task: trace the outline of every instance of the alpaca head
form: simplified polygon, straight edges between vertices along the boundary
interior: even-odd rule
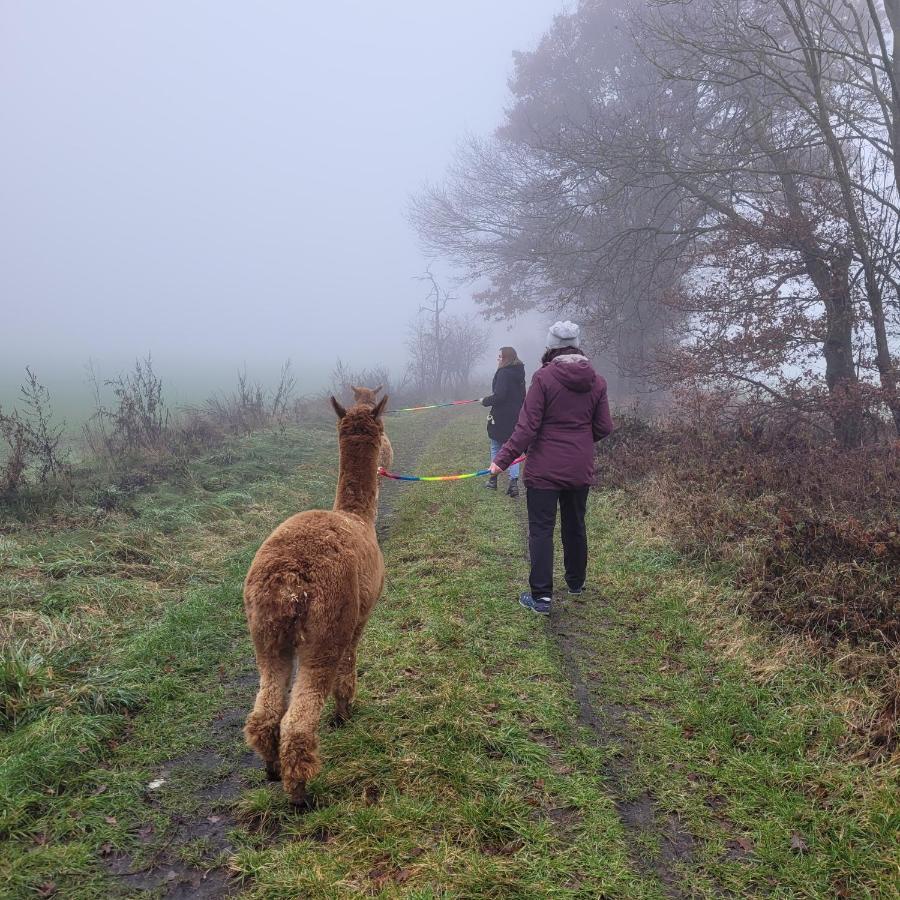
[[[383,389],[383,384],[373,389],[354,385],[350,385],[354,398],[355,404],[362,404],[374,407],[378,401],[377,396]]]
[[[386,395],[371,405],[359,402],[348,409],[344,408],[334,396],[330,398],[332,406],[338,418],[338,432],[341,439],[368,439],[376,446],[380,446],[381,438],[384,433],[382,418],[388,399]]]

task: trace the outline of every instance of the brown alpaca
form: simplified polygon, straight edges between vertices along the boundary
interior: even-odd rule
[[[383,384],[373,389],[352,385],[350,385],[354,398],[355,403],[369,406],[374,408],[377,402],[377,394],[383,390]],[[394,458],[392,445],[387,435],[383,434],[381,450],[379,456],[379,466],[389,469],[392,467]]]
[[[356,658],[358,641],[384,585],[384,566],[374,527],[378,497],[378,458],[383,432],[382,416],[388,397],[371,407],[360,403],[346,410],[332,396],[331,401],[339,420],[339,476],[333,511],[315,510],[293,515],[274,530],[256,554],[245,581],[244,603],[260,676],[259,691],[245,727],[246,742],[262,757],[270,780],[280,779],[293,804],[304,804],[306,784],[321,768],[316,730],[329,692],[335,696],[335,720],[347,720],[356,691]]]

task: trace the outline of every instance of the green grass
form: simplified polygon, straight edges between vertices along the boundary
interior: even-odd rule
[[[729,891],[740,896],[896,896],[897,769],[854,758],[860,747],[848,723],[865,713],[865,688],[844,681],[804,648],[741,618],[721,581],[679,557],[631,517],[618,498],[597,493],[590,502],[591,587],[582,602],[564,601],[550,626],[515,603],[527,572],[517,506],[471,482],[382,486],[395,506],[385,552],[389,584],[363,639],[358,703],[352,720],[341,729],[321,728],[323,770],[310,786],[315,808],[303,815],[291,809],[279,786],[265,784],[260,764],[245,760],[238,730],[217,737],[213,725],[223,713],[243,714],[253,690],[234,683],[253,666],[240,601],[241,582],[259,541],[290,511],[331,504],[335,474],[333,429],[253,436],[194,463],[176,480],[135,496],[110,516],[82,509],[54,528],[17,526],[0,539],[0,894],[29,897],[52,882],[62,897],[105,897],[123,890],[102,860],[123,851],[136,869],[160,857],[202,870],[225,865],[245,897],[662,897],[665,889],[653,872],[668,816],[675,816],[696,838],[692,859],[669,866],[686,897]],[[452,420],[399,416],[388,423],[395,447],[426,441],[418,472],[465,471],[486,454],[482,424],[469,411],[454,411]],[[565,666],[575,664],[598,713],[619,710],[621,722],[607,741],[580,725]],[[651,793],[657,825],[639,833],[621,824],[616,803]],[[171,846],[176,821],[227,819],[228,852],[201,828]],[[234,795],[210,801],[206,795],[231,778],[238,784]],[[568,660],[561,653],[556,631],[566,631]],[[158,792],[147,784],[163,774],[167,780]]]
[[[843,680],[812,647],[740,616],[734,592],[712,573],[683,562],[651,531],[631,518],[622,498],[597,493],[590,504],[589,531],[593,555],[588,603],[571,605],[565,618],[577,631],[579,664],[597,705],[616,703],[629,710],[630,793],[653,792],[662,815],[676,814],[698,840],[693,863],[685,879],[697,896],[725,889],[742,896],[897,897],[900,880],[900,812],[897,762],[869,763],[864,740],[854,729],[876,702],[863,685]]]
[[[404,491],[385,550],[389,574],[387,591],[367,631],[359,654],[363,673],[356,714],[344,729],[323,732],[324,771],[311,786],[319,808],[301,817],[291,811],[278,790],[245,797],[242,812],[258,821],[266,815],[279,821],[281,842],[271,847],[248,846],[238,851],[233,863],[251,897],[338,897],[353,894],[478,897],[655,896],[656,891],[633,872],[613,803],[604,790],[603,753],[574,725],[573,700],[542,622],[524,614],[514,599],[522,574],[521,536],[515,523],[498,528],[496,501],[474,483],[416,485]],[[463,471],[485,452],[479,430],[443,431],[419,463],[419,471]]]
[[[101,845],[129,846],[128,828],[144,816],[141,797],[154,765],[204,741],[201,729],[223,697],[219,669],[246,662],[247,648],[240,636],[240,583],[259,538],[291,510],[328,501],[333,483],[334,431],[307,429],[286,436],[260,435],[237,444],[235,462],[225,471],[215,458],[194,462],[185,483],[161,486],[134,498],[128,512],[100,515],[94,509],[69,509],[64,527],[22,526],[5,535],[0,565],[0,787],[0,880],[15,897],[52,882],[72,896],[105,896],[106,890],[98,853]],[[214,477],[220,482],[212,489],[203,484]]]

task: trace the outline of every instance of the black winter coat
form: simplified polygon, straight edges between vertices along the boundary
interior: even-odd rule
[[[514,430],[526,393],[524,365],[520,360],[510,365],[499,368],[493,377],[492,394],[482,399],[482,405],[492,408],[488,418],[487,431],[490,438],[502,443],[508,440]]]

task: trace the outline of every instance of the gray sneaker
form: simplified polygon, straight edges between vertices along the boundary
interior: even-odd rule
[[[523,592],[520,596],[519,603],[525,608],[539,615],[549,616],[550,612],[551,601],[549,597],[533,598],[529,592]]]

